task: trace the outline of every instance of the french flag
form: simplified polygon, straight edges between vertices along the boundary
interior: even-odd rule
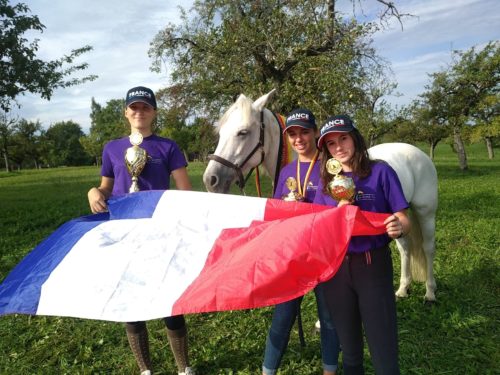
[[[305,294],[318,284],[331,278],[342,262],[351,236],[385,233],[384,219],[389,215],[365,212],[352,205],[336,208],[304,203],[261,198],[187,191],[168,190],[140,192],[109,200],[109,213],[86,216],[65,223],[27,255],[4,280],[0,287],[0,315],[16,314],[64,316],[122,322],[150,320],[172,315],[256,308],[281,303]]]

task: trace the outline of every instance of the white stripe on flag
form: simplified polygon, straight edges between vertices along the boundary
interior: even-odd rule
[[[153,214],[153,218],[167,222],[178,223],[188,221],[199,221],[200,225],[206,225],[216,231],[226,228],[247,227],[253,220],[263,220],[266,207],[267,199],[254,197],[244,197],[236,195],[228,195],[202,192],[169,190],[163,194]]]
[[[196,192],[180,192],[171,190],[163,194],[151,219],[112,220],[98,226],[83,236],[75,245],[43,285],[37,314],[82,317],[119,321],[132,321],[153,319],[171,315],[171,309],[175,302],[201,271],[214,242],[225,227],[247,227],[252,221],[264,219],[266,199],[202,193]]]

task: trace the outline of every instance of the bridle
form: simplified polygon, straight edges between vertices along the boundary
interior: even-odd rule
[[[265,157],[264,144],[265,127],[264,118],[264,113],[262,110],[260,113],[260,131],[259,140],[257,144],[250,153],[243,161],[240,165],[234,163],[217,155],[213,154],[208,155],[208,160],[213,160],[218,162],[232,169],[234,169],[238,176],[238,182],[236,183],[242,192],[248,179],[252,173],[254,169],[261,165],[263,162]],[[253,156],[259,149],[261,152],[261,159],[257,166],[252,168],[244,178],[243,174],[242,169],[245,165]]]

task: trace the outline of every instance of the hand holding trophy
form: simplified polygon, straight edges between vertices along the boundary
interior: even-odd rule
[[[139,147],[143,140],[143,136],[138,132],[133,132],[129,137],[132,147],[127,148],[125,155],[125,163],[130,174],[132,178],[132,183],[129,190],[130,193],[139,191],[138,181],[138,177],[141,173],[146,163],[147,159],[147,152],[143,149]]]
[[[336,159],[330,158],[326,163],[327,172],[335,176],[328,184],[328,191],[332,198],[339,202],[343,200],[350,202],[353,200],[355,193],[355,186],[354,182],[351,177],[348,177],[340,174],[342,167],[340,162]]]

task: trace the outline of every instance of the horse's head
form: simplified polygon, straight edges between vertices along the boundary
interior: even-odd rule
[[[268,121],[272,114],[264,108],[274,90],[258,99],[254,102],[242,94],[224,114],[218,122],[217,129],[219,136],[219,141],[214,154],[209,157],[211,159],[203,175],[203,181],[208,192],[227,193],[233,181],[238,180],[241,189],[243,176],[263,162],[264,156],[269,147],[266,143],[264,132],[269,131],[262,127],[263,122]]]

